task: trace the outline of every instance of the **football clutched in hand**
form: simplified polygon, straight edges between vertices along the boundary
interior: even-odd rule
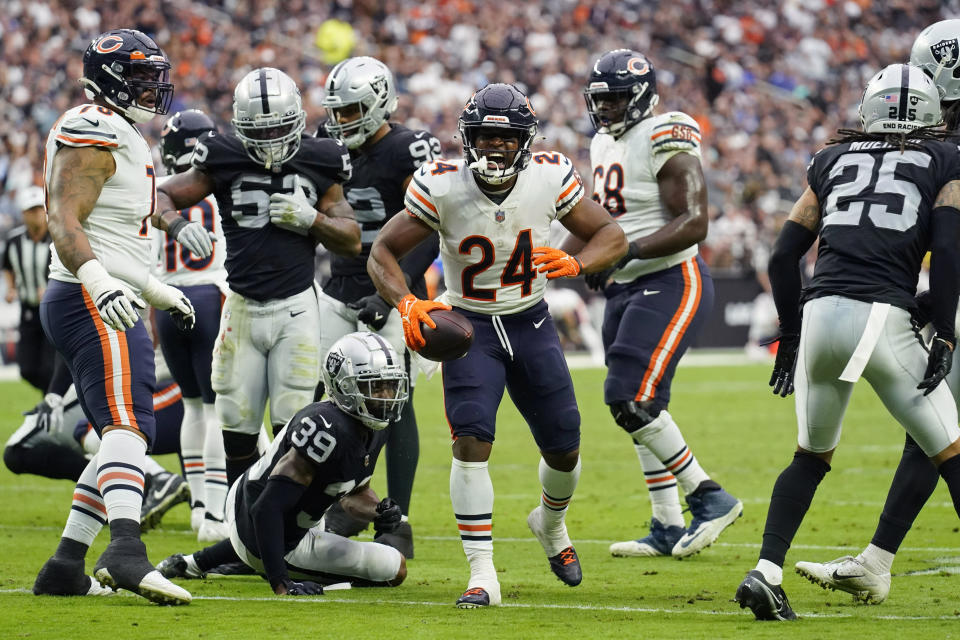
[[[421,323],[421,333],[427,344],[417,352],[422,356],[430,360],[441,362],[459,359],[465,355],[469,350],[474,338],[474,329],[471,322],[464,315],[452,310],[437,309],[429,312],[429,316],[436,323],[436,329],[431,329],[425,324]]]

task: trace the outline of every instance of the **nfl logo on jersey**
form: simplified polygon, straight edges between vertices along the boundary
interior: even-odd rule
[[[502,210],[497,210],[495,213],[495,219],[498,223],[502,223],[505,219],[505,212]]]

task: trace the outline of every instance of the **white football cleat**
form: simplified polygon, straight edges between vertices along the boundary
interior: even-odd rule
[[[853,595],[855,600],[870,604],[879,604],[887,598],[891,582],[890,573],[876,574],[871,571],[857,558],[850,556],[846,556],[824,563],[817,563],[800,561],[795,564],[796,572],[805,577],[811,582],[827,589],[844,591]]]

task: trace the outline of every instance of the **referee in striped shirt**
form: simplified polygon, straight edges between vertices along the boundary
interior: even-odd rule
[[[6,240],[6,249],[3,256],[2,267],[7,286],[6,301],[11,302],[19,297],[21,312],[17,360],[22,378],[42,391],[46,391],[53,373],[56,351],[47,339],[41,326],[39,311],[39,304],[47,284],[50,261],[50,247],[51,239],[48,232],[43,188],[36,186],[25,187],[18,195],[17,202],[22,212],[23,225],[10,230]]]

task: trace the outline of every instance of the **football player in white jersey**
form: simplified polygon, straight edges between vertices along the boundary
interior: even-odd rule
[[[645,55],[623,48],[606,53],[594,64],[585,94],[588,110],[597,133],[590,144],[595,198],[622,227],[630,244],[627,255],[613,268],[585,278],[589,287],[602,290],[606,299],[602,332],[607,368],[604,398],[617,424],[632,436],[653,505],[650,533],[641,539],[615,543],[609,549],[614,556],[689,556],[710,545],[742,512],[742,503],[709,478],[691,452],[667,408],[675,367],[708,316],[713,300],[712,279],[696,248],[706,236],[708,221],[699,129],[693,118],[682,112],[655,113],[658,98],[654,68]],[[679,483],[693,516],[689,527],[685,527],[677,489]],[[572,251],[580,244],[572,238],[563,247]]]
[[[191,332],[179,331],[169,313],[157,312],[156,329],[165,360],[183,392],[184,418],[180,432],[182,461],[191,496],[191,526],[201,542],[215,542],[226,537],[229,531],[223,521],[227,482],[223,437],[215,411],[215,393],[210,382],[213,347],[219,331],[222,300],[227,291],[225,263],[226,249],[215,197],[209,195],[194,205],[180,211],[181,217],[188,222],[199,223],[216,241],[210,254],[205,257],[195,255],[168,235],[156,234],[158,253],[157,272],[161,281],[179,288],[187,295],[196,311],[196,324]],[[185,110],[170,117],[162,128],[160,145],[161,157],[168,176],[190,169],[190,158],[200,135],[217,129],[215,123],[201,110]],[[158,185],[168,178],[158,179]]]
[[[443,363],[446,416],[454,438],[449,493],[471,573],[467,589],[457,601],[457,607],[470,608],[501,604],[500,588],[492,558],[492,516],[494,493],[487,466],[495,433],[495,416],[505,388],[525,419],[542,454],[538,473],[543,488],[539,505],[530,513],[527,523],[544,548],[552,571],[565,583],[575,587],[582,579],[579,560],[567,533],[563,518],[579,478],[579,413],[568,368],[543,295],[547,280],[608,268],[625,253],[625,235],[600,206],[585,197],[580,177],[568,159],[557,152],[531,153],[530,146],[537,133],[537,119],[528,99],[512,85],[491,84],[474,94],[458,119],[465,159],[428,163],[415,173],[405,195],[406,214],[394,216],[383,228],[372,246],[368,270],[381,295],[400,310],[407,346],[416,351],[425,345],[419,323],[435,327],[427,312],[452,306],[472,321],[476,335],[469,352],[461,359]],[[419,300],[409,291],[398,260],[434,233],[439,233],[446,290],[441,302]],[[557,219],[585,243],[576,256],[547,246],[551,221]]]
[[[191,594],[166,580],[150,565],[140,533],[144,459],[155,433],[152,391],[155,383],[153,344],[137,312],[148,304],[169,312],[183,329],[192,327],[195,313],[186,295],[152,276],[150,222],[156,203],[155,175],[149,146],[135,126],[167,112],[174,88],[168,81],[170,62],[154,41],[139,31],[122,29],[107,32],[94,39],[84,52],[82,84],[91,103],[69,109],[50,130],[46,146],[45,175],[50,233],[56,250],[52,259],[51,278],[40,307],[45,332],[67,362],[87,416],[103,439],[98,452],[80,476],[59,548],[40,570],[33,588],[36,594],[83,595],[90,590],[90,580],[84,573],[84,555],[101,528],[109,521],[111,541],[95,565],[95,576],[103,585],[130,590],[160,604],[188,604]]]

